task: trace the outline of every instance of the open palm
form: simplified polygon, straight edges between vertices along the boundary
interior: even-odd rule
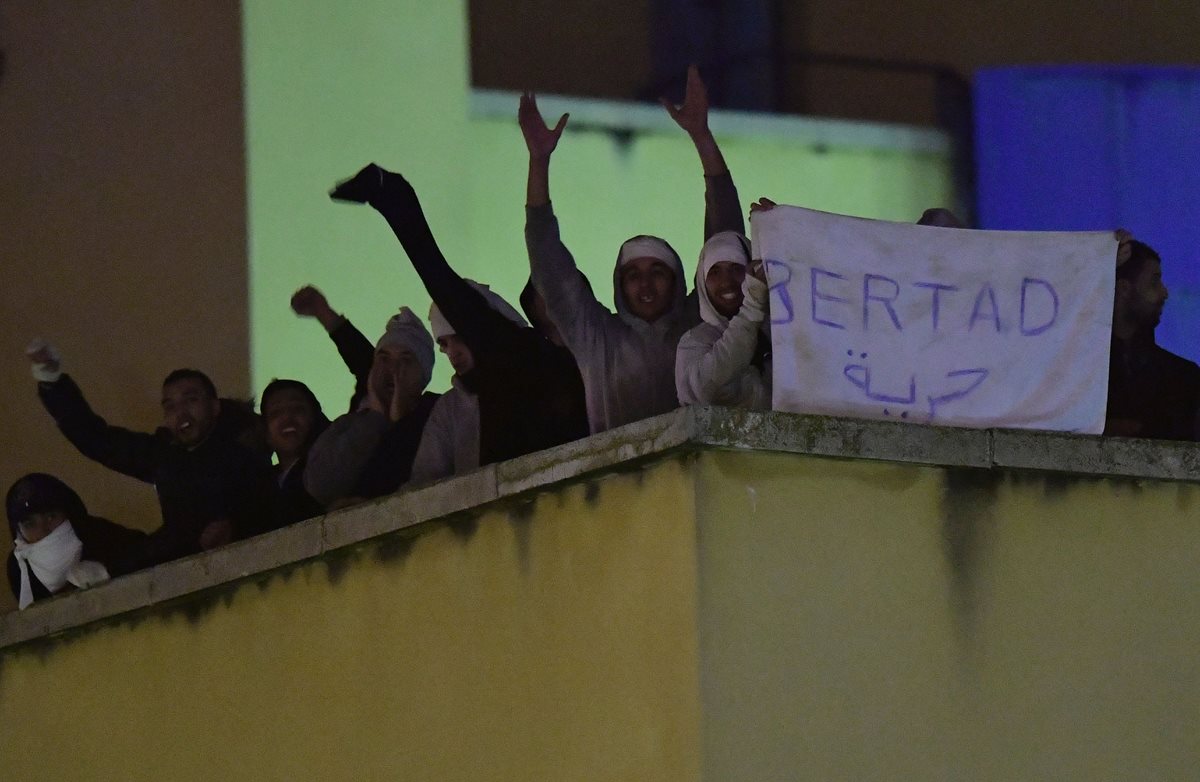
[[[568,120],[569,114],[563,114],[553,129],[547,126],[536,104],[536,98],[532,93],[526,92],[521,96],[518,115],[518,119],[530,156],[534,158],[548,158],[555,149]]]

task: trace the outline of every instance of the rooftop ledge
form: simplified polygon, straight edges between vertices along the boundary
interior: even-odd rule
[[[1200,482],[1200,450],[1194,444],[1028,431],[945,428],[897,422],[873,421],[707,407],[688,407],[558,447],[483,468],[466,475],[335,512],[218,549],[126,576],[89,590],[70,593],[0,617],[0,650],[239,581],[250,579],[408,527],[498,501],[519,500],[520,496],[595,472],[635,469],[641,460],[700,449],[743,449],[966,468],[1041,471],[1078,475]]]

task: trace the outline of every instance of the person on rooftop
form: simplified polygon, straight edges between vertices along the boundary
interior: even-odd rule
[[[213,548],[261,532],[269,526],[270,467],[266,448],[260,448],[261,434],[257,415],[230,400],[220,399],[210,378],[196,369],[179,369],[170,373],[162,383],[163,426],[154,433],[139,433],[109,424],[91,409],[73,379],[62,371],[58,350],[38,340],[27,350],[40,399],[68,440],[85,456],[113,470],[155,486],[162,514],[162,524],[131,555],[126,570],[134,570]]]
[[[678,344],[676,363],[676,384],[679,401],[683,404],[712,404],[762,410],[771,408],[771,347],[767,313],[767,286],[761,260],[751,260],[750,242],[742,235],[729,230],[710,237],[701,251],[695,282],[702,322],[687,332]]]
[[[304,489],[304,481],[308,452],[312,445],[330,423],[323,412],[319,401],[306,384],[292,379],[275,379],[268,384],[261,395],[260,411],[266,426],[267,440],[277,459],[273,472],[275,491],[273,495],[271,528],[277,528],[322,514],[325,508]]]
[[[549,163],[569,118],[564,114],[552,129],[545,124],[532,93],[521,97],[518,117],[529,155],[525,230],[533,283],[544,299],[549,317],[576,358],[584,382],[590,430],[595,433],[671,410],[678,406],[675,385],[675,352],[680,337],[696,320],[689,314],[682,263],[673,248],[659,236],[639,235],[623,242],[617,254],[613,278],[616,314],[598,302],[562,239],[549,195]],[[684,103],[680,108],[663,101],[672,118],[689,134],[700,156],[706,183],[705,238],[724,229],[744,233],[744,223],[731,176],[708,125],[707,91],[694,66],[689,72]]]
[[[434,360],[433,341],[420,319],[407,307],[402,307],[388,322],[384,333],[376,344],[366,395],[358,409],[336,418],[309,448],[303,483],[307,492],[322,505],[330,509],[393,493],[410,479],[413,461],[429,416],[439,395],[425,390],[431,379]]]
[[[1198,440],[1200,417],[1200,366],[1160,347],[1155,340],[1155,331],[1170,293],[1164,283],[1160,255],[1145,243],[1135,240],[1126,232],[1118,232],[1119,246],[1115,288],[1105,435],[1180,440]]]
[[[123,574],[130,552],[145,540],[145,533],[122,526],[90,514],[78,494],[56,476],[40,473],[31,473],[20,478],[10,487],[6,496],[6,513],[14,547],[7,560],[8,582],[21,610],[35,602],[73,587],[86,588]]]
[[[348,318],[334,310],[321,290],[311,285],[306,285],[295,291],[289,304],[297,316],[315,319],[323,326],[355,380],[354,392],[351,397],[348,411],[352,412],[358,409],[367,392],[370,373],[374,359],[375,349],[371,343],[353,324]]]
[[[412,480],[424,482],[512,458],[587,436],[588,431],[578,370],[561,359],[562,349],[524,322],[514,309],[487,286],[462,278],[450,267],[434,238],[414,189],[404,177],[371,164],[336,188],[331,196],[338,200],[369,203],[387,220],[434,302],[429,315],[435,339],[454,367],[453,387],[439,400],[432,414],[414,464]]]

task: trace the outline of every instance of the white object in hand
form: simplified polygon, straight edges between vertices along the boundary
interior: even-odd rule
[[[80,589],[85,589],[106,582],[111,578],[106,568],[102,563],[95,561],[81,560],[68,571],[67,581]]]
[[[61,365],[61,353],[51,344],[39,338],[33,340],[26,349],[26,355],[32,358],[36,354],[44,350],[51,360],[47,362],[32,362],[31,371],[34,378],[40,382],[56,382],[62,374]]]

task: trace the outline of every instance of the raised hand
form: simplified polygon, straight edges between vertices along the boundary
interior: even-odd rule
[[[392,393],[388,410],[388,415],[391,421],[396,422],[402,418],[408,413],[412,406],[412,400],[406,396],[406,390],[403,385],[399,376],[399,367],[395,367],[393,371]]]
[[[291,299],[291,308],[298,316],[318,318],[321,313],[331,310],[326,298],[320,290],[313,286],[307,285],[295,291]]]
[[[222,518],[211,521],[204,527],[199,536],[199,543],[202,549],[206,551],[228,544],[233,538],[233,525],[229,519]]]
[[[390,403],[394,392],[393,385],[394,381],[390,376],[392,371],[390,365],[383,361],[376,360],[372,364],[367,383],[367,392],[360,405],[360,410],[371,410],[386,416],[390,419]],[[388,400],[384,400],[383,396],[388,396]]]
[[[758,201],[751,204],[750,209],[750,214],[752,215],[757,212],[763,212],[768,211],[777,206],[776,202],[768,198],[762,197]]]
[[[755,259],[750,261],[747,267],[747,271],[748,275],[764,283],[768,283],[765,272],[764,262],[760,259]]]
[[[61,355],[54,346],[39,338],[32,341],[27,348],[25,352],[30,361],[33,377],[40,382],[55,382],[61,375]]]
[[[709,104],[706,86],[700,77],[697,66],[693,64],[688,69],[684,101],[678,108],[664,96],[658,100],[674,121],[692,137],[709,133],[708,122]]]
[[[311,317],[317,319],[327,331],[332,330],[340,321],[340,316],[331,308],[322,292],[313,286],[309,285],[298,289],[291,299],[291,307],[298,316],[305,317]]]
[[[536,98],[533,93],[526,92],[521,95],[518,114],[518,119],[531,159],[548,159],[555,149],[569,118],[569,114],[562,114],[553,130],[547,126],[536,104]]]

